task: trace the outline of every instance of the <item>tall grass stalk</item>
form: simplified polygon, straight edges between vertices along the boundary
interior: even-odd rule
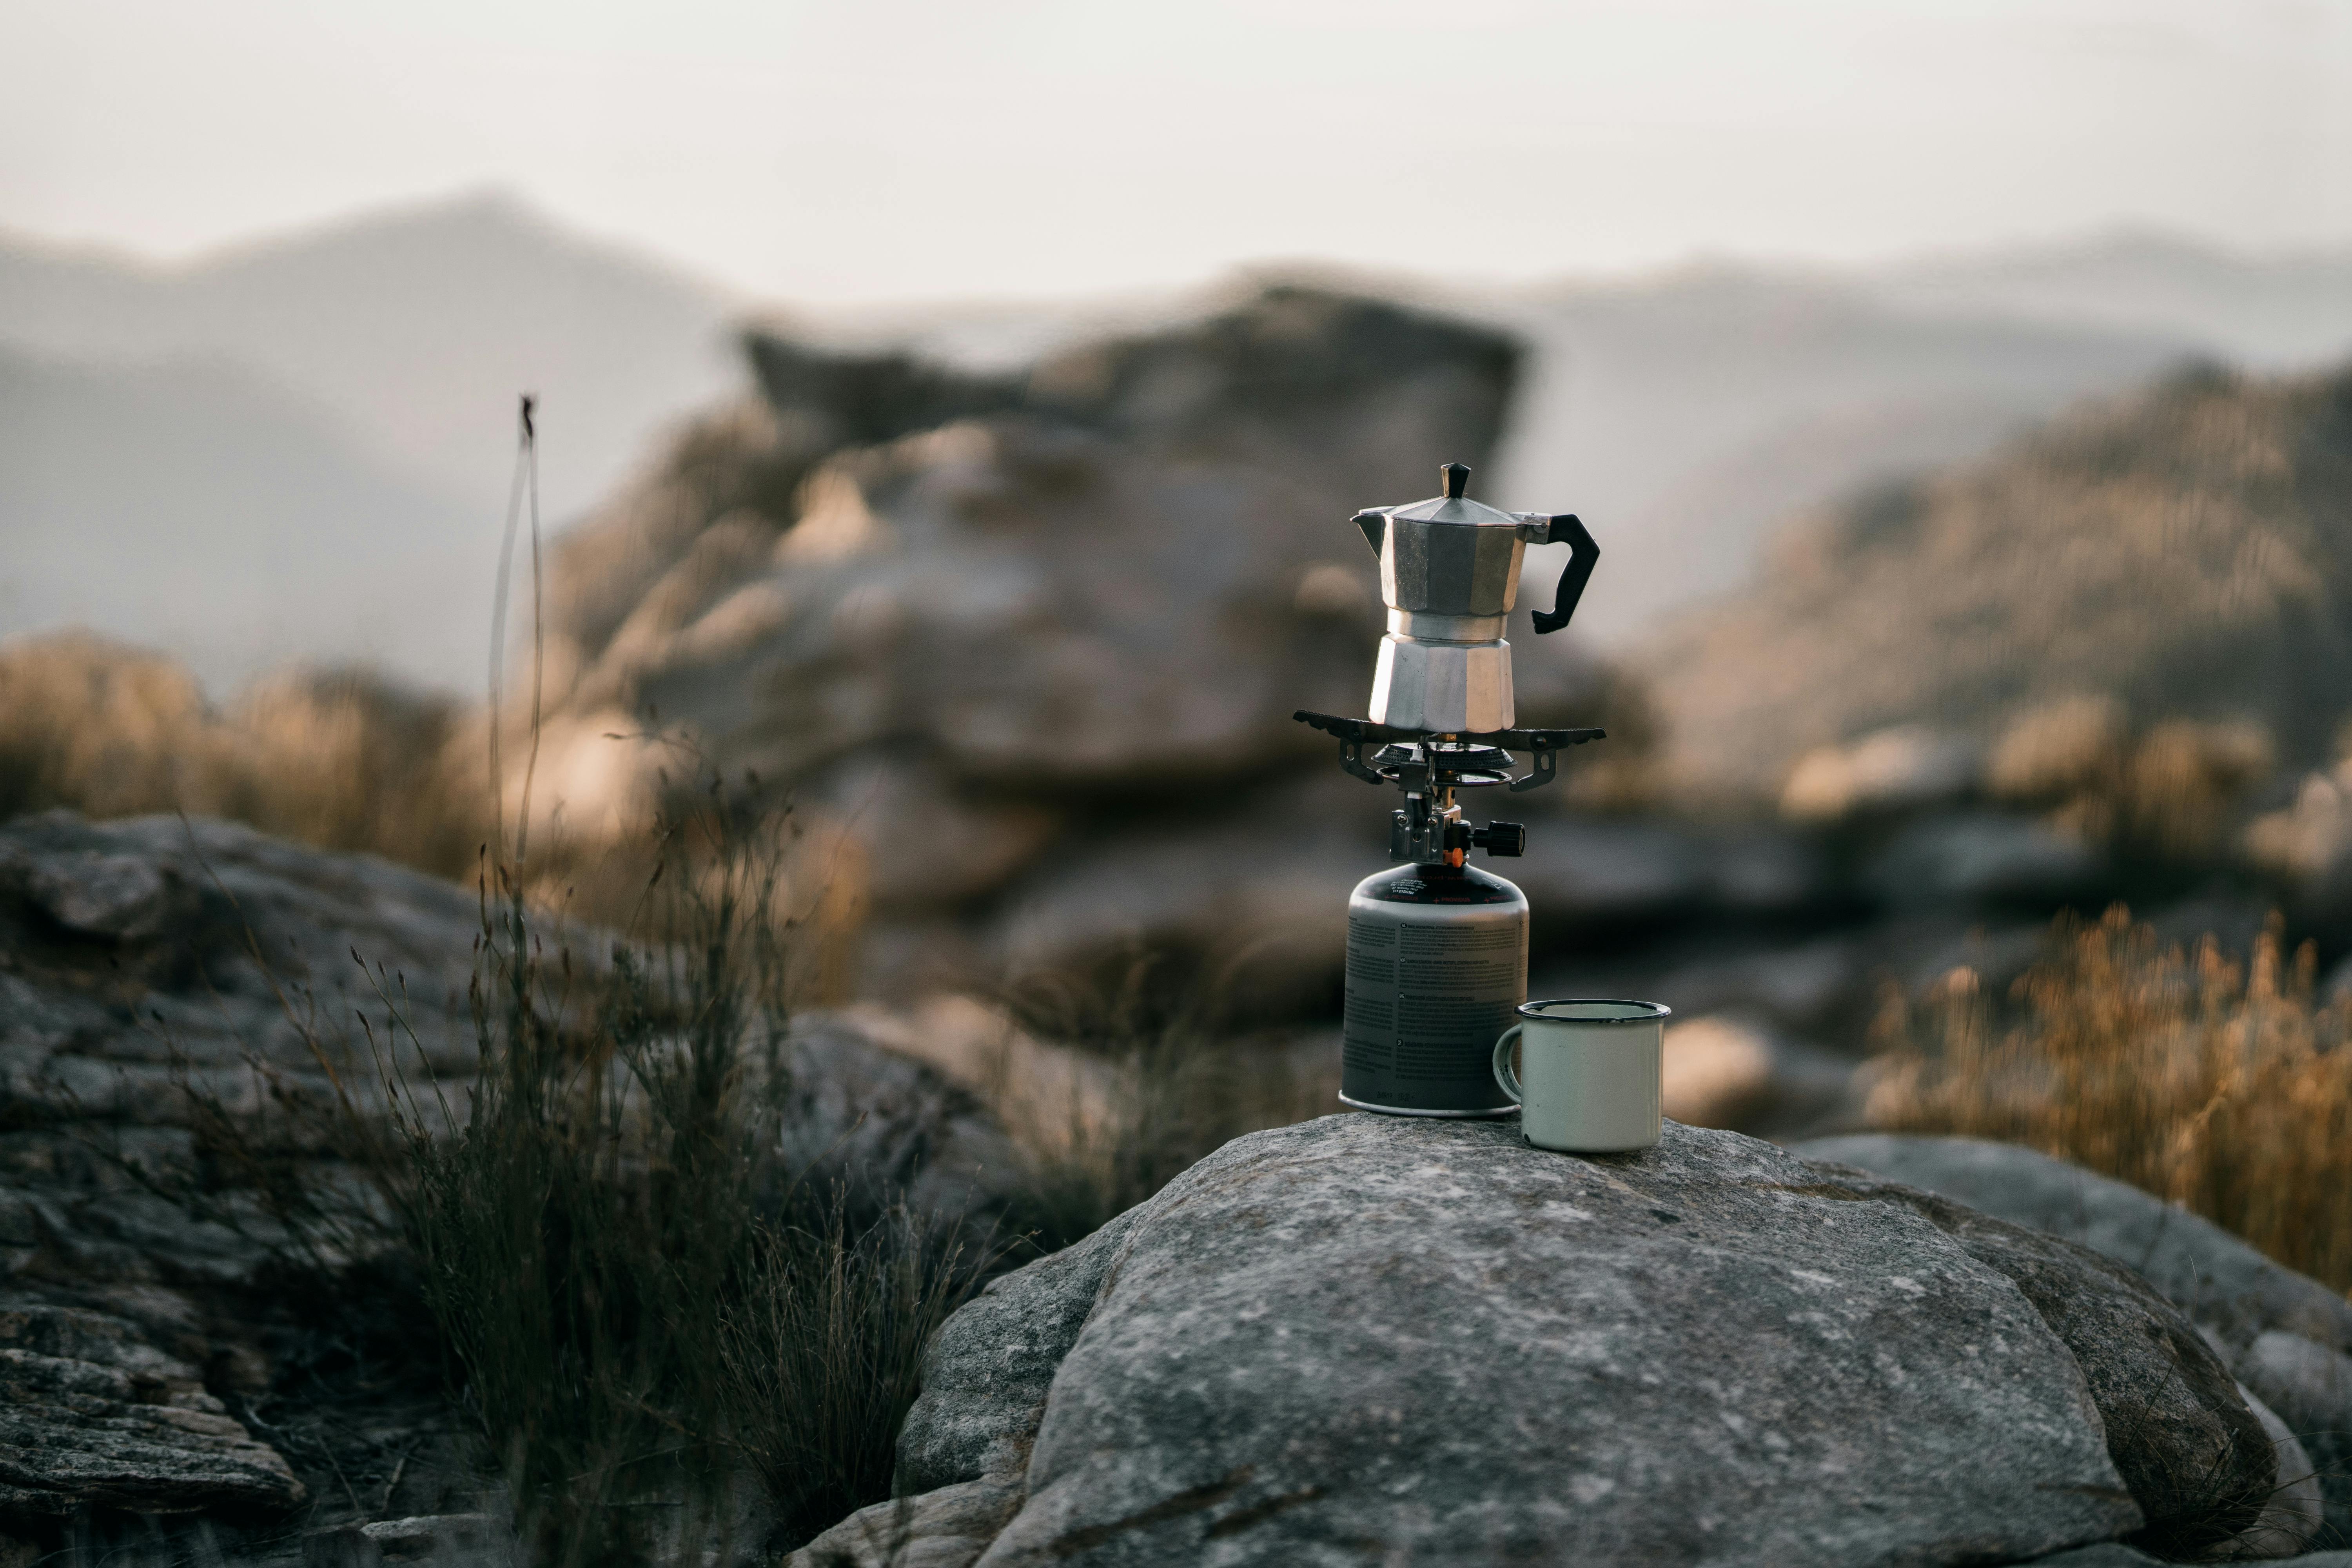
[[[499,1458],[533,1562],[568,1568],[658,1561],[728,1538],[739,1478],[757,1477],[772,1504],[764,1543],[788,1546],[889,1493],[894,1445],[930,1332],[971,1290],[991,1250],[900,1206],[861,1216],[842,1194],[814,1191],[788,1163],[787,930],[777,913],[787,834],[778,819],[746,821],[714,785],[698,813],[666,826],[641,924],[655,934],[586,963],[523,897],[510,870],[492,870],[472,997],[480,1071],[462,1110],[395,1078],[391,1089],[407,1154],[407,1178],[394,1189],[425,1274],[427,1301],[463,1376],[463,1395]]]
[[[2167,945],[2118,905],[2095,923],[2063,916],[2053,932],[2051,953],[1997,1000],[1969,970],[1953,971],[1919,1002],[1892,996],[1878,1026],[1885,1071],[1870,1100],[1870,1120],[1890,1129],[1968,1134],[2028,1145],[2136,1184],[2226,1226],[2275,1258],[2342,1289],[2352,1286],[2352,1005],[2321,1003],[2314,996],[2315,952],[2307,943],[2290,954],[2275,918],[2247,959],[2227,954],[2210,934],[2191,948]]]

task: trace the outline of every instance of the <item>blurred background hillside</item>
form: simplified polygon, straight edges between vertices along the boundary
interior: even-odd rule
[[[1438,26],[1406,6],[1160,11],[730,8],[588,21],[530,5],[331,19],[252,0],[207,26],[137,3],[0,21],[0,812],[204,813],[465,879],[498,811],[532,823],[534,893],[598,921],[626,919],[652,821],[707,769],[799,822],[789,898],[823,1001],[1146,990],[1153,1008],[1211,996],[1228,1027],[1318,1030],[1334,1021],[1345,889],[1381,863],[1385,811],[1288,713],[1360,706],[1381,621],[1351,510],[1428,494],[1440,461],[1470,462],[1484,500],[1582,514],[1605,554],[1570,635],[1516,633],[1523,720],[1610,729],[1529,815],[1538,990],[1657,994],[1686,1013],[1687,1111],[1762,1127],[1851,1119],[1883,991],[2022,968],[2053,913],[2127,900],[2168,933],[2247,944],[2276,908],[2329,975],[2352,938],[2352,37],[2340,10],[2297,5],[1475,7]],[[547,549],[544,718],[530,799],[488,784],[485,679],[518,392],[538,395]],[[504,733],[527,729],[527,616],[518,611]],[[1397,113],[1435,91],[1475,113]]]

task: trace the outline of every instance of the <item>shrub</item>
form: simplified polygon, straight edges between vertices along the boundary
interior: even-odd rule
[[[2168,947],[2119,905],[2095,924],[2063,916],[2053,931],[2050,953],[1997,1002],[1965,968],[1946,975],[1918,1005],[1893,994],[1878,1026],[1885,1069],[1870,1100],[1870,1120],[1889,1129],[1967,1134],[2029,1145],[2137,1185],[2226,1226],[2280,1261],[2344,1289],[2352,1283],[2352,1005],[2314,999],[2315,952],[2307,943],[2289,955],[2275,918],[2248,959],[2225,954],[2210,934],[2192,948]]]
[[[865,1505],[891,1497],[897,1435],[919,1393],[921,1356],[932,1333],[964,1299],[992,1249],[939,1233],[919,1215],[899,1206],[862,1229],[854,1228],[838,1197],[810,1222],[760,1226],[744,1288],[720,1310],[716,1344],[724,1415],[733,1445],[753,1467],[779,1516],[776,1539],[797,1543]]]
[[[322,847],[373,852],[447,877],[467,876],[488,827],[488,787],[456,772],[457,710],[446,700],[412,693],[372,672],[352,668],[283,672],[253,685],[225,713],[215,710],[185,668],[163,656],[71,632],[12,643],[0,651],[0,816],[64,805],[95,819],[170,812],[220,816]]]
[[[66,805],[100,818],[167,810],[187,800],[210,800],[217,767],[216,724],[192,674],[168,658],[119,646],[85,633],[13,642],[0,651],[0,817]]]
[[[858,1226],[840,1198],[807,1192],[781,1161],[786,950],[773,897],[782,833],[738,830],[714,793],[710,811],[666,833],[650,924],[661,941],[617,945],[596,965],[541,936],[542,923],[508,875],[489,899],[473,999],[481,1068],[464,1114],[395,1083],[409,1168],[394,1194],[423,1265],[427,1300],[464,1378],[464,1394],[500,1461],[534,1562],[584,1566],[659,1560],[728,1533],[731,1480],[749,1464],[771,1487],[785,1545],[888,1493],[893,1447],[929,1331],[969,1292],[983,1254],[897,1211]]]

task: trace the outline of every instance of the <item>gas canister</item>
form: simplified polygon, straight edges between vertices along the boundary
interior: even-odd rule
[[[1473,867],[1441,863],[1400,866],[1363,879],[1349,900],[1345,974],[1341,1100],[1360,1109],[1397,1114],[1461,1118],[1508,1115],[1517,1108],[1498,1088],[1490,1067],[1495,1040],[1515,1021],[1515,1010],[1526,996],[1529,905],[1515,884]]]

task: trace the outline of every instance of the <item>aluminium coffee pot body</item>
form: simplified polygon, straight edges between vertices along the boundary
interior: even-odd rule
[[[1566,626],[1599,555],[1598,547],[1575,516],[1507,513],[1466,498],[1467,468],[1449,463],[1443,468],[1444,495],[1407,505],[1360,511],[1353,520],[1380,557],[1382,596],[1389,609],[1368,716],[1373,722],[1435,734],[1478,734],[1511,729],[1516,721],[1510,648],[1503,635],[1516,598],[1526,544],[1567,542],[1573,553],[1556,593],[1554,608],[1534,616],[1538,634]]]

